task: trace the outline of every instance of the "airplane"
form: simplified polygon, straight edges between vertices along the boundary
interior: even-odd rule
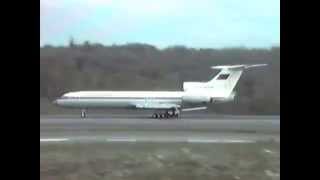
[[[183,82],[183,91],[81,91],[65,93],[62,97],[56,99],[53,103],[58,106],[70,108],[77,108],[81,109],[81,118],[85,118],[87,109],[94,108],[128,108],[148,110],[153,110],[154,112],[151,117],[163,119],[172,118],[179,118],[181,111],[187,111],[202,110],[207,108],[206,106],[186,108],[186,106],[204,105],[212,103],[233,101],[236,94],[234,89],[244,70],[250,68],[264,66],[268,64],[254,64],[250,65],[242,64],[240,65],[229,65],[213,66],[210,68],[220,70],[219,73],[207,82]]]

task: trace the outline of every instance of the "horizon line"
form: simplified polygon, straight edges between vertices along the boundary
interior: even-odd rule
[[[142,45],[151,46],[157,49],[161,49],[160,50],[173,48],[180,47],[188,49],[265,49],[280,48],[280,43],[276,43],[273,45],[265,46],[263,47],[259,46],[253,47],[242,45],[233,46],[215,47],[194,47],[186,45],[180,44],[175,44],[169,45],[162,47],[153,44],[141,42],[134,42],[120,43],[116,43],[108,44],[97,42],[93,42],[86,40],[86,41],[75,43],[73,44],[76,46],[84,46],[88,41],[89,45],[95,46],[112,47],[124,46],[133,45]],[[44,44],[40,44],[40,48],[45,48],[46,46],[55,47],[69,47],[71,46],[67,43],[61,44],[56,44],[42,43]]]

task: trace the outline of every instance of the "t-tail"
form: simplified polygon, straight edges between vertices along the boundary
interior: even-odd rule
[[[218,100],[227,101],[233,99],[235,95],[234,89],[242,74],[245,69],[256,67],[266,66],[268,64],[254,64],[252,65],[233,65],[213,66],[210,68],[215,69],[219,69],[220,71],[215,77],[207,82],[184,82],[183,87],[184,91],[195,92],[205,94],[208,96],[210,96],[212,100]]]

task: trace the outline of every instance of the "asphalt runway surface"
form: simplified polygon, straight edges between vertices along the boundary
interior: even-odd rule
[[[150,114],[129,113],[115,114],[91,114],[85,119],[79,118],[79,114],[40,116],[40,179],[128,179],[138,180],[157,179],[161,180],[168,179],[219,179],[223,180],[234,179],[245,179],[249,180],[262,179],[280,179],[280,116],[223,116],[219,115],[184,113],[181,119],[160,120],[147,118]]]
[[[154,119],[148,118],[148,115],[138,114],[94,114],[85,119],[79,118],[79,115],[62,115],[40,116],[40,143],[77,142],[159,142],[176,142],[199,143],[251,143],[259,141],[267,141],[271,140],[280,142],[280,116],[228,116],[206,115],[186,114],[179,119]]]

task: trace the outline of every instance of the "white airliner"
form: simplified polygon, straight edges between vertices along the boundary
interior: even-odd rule
[[[65,94],[60,98],[54,101],[54,104],[65,107],[82,109],[81,114],[82,119],[86,117],[86,110],[90,108],[124,108],[145,109],[154,110],[153,118],[170,118],[179,116],[181,111],[188,111],[206,109],[205,104],[211,103],[232,101],[235,96],[234,88],[236,85],[244,69],[255,67],[264,66],[268,64],[256,64],[252,65],[234,65],[212,66],[211,69],[219,69],[220,71],[214,78],[207,82],[183,82],[183,91],[86,91],[70,92]],[[185,108],[186,105],[191,105],[195,106],[201,104],[202,107]]]

